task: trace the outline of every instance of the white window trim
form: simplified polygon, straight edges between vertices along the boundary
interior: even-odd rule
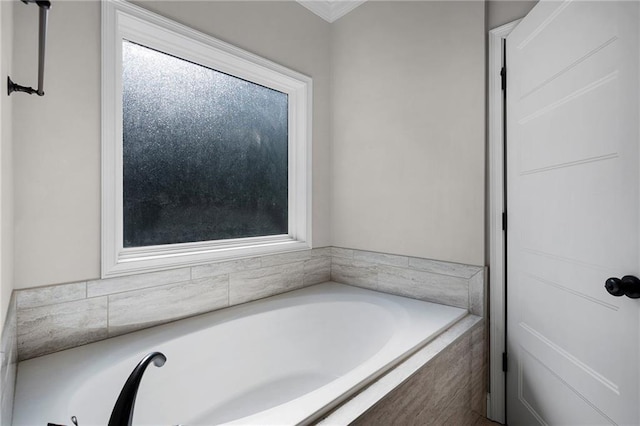
[[[312,80],[308,77],[163,17],[121,0],[110,0],[102,2],[102,255],[101,274],[104,278],[213,262],[220,260],[307,249],[311,249],[311,148]],[[123,248],[122,153],[122,42],[123,38],[277,90],[289,94],[289,235],[283,235],[130,248]]]

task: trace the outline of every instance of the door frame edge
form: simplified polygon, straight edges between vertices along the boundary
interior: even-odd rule
[[[500,72],[503,65],[502,42],[522,20],[518,19],[491,30],[488,35],[488,121],[489,177],[489,279],[490,286],[489,299],[490,310],[489,331],[490,338],[489,347],[490,354],[489,365],[489,387],[490,391],[487,403],[487,418],[506,424],[506,401],[505,374],[502,370],[502,354],[505,350],[505,332],[506,328],[505,307],[505,243],[502,225],[502,214],[505,210],[504,201],[504,170],[503,127],[504,123],[502,86]]]

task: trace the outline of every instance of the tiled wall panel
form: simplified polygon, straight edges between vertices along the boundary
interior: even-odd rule
[[[329,280],[331,272],[330,248],[321,248],[310,250],[236,260],[129,276],[57,285],[16,291],[18,359],[23,360],[77,346],[164,323],[300,288]]]
[[[19,359],[30,358],[104,339],[108,337],[107,320],[107,298],[105,296],[30,308],[18,309],[17,315],[18,349]]]
[[[484,313],[484,279],[485,275],[483,267],[444,262],[426,259],[332,247],[331,280],[338,282],[437,303],[466,308],[472,313],[481,317]]]
[[[297,262],[266,267],[254,270],[230,274],[229,281],[229,300],[231,305],[239,304],[266,297],[275,294],[293,290],[300,288],[304,285],[304,262],[298,260]]]
[[[200,278],[188,281],[110,295],[108,297],[109,304],[108,311],[108,333],[110,337],[179,319],[215,310],[229,305],[228,274],[210,277]]]
[[[23,360],[229,306],[240,304],[330,280],[338,282],[469,309],[475,315],[484,315],[484,268],[417,258],[333,247],[317,249],[229,261],[130,276],[57,285],[16,291],[18,359]]]
[[[0,425],[11,425],[12,421],[12,412],[17,369],[18,347],[17,342],[16,319],[16,300],[15,293],[11,300],[2,332],[2,337],[0,345],[0,356],[1,360],[0,369]]]

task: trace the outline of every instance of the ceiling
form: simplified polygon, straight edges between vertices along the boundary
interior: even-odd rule
[[[366,1],[367,0],[296,0],[297,2],[325,20],[331,23],[345,15]]]

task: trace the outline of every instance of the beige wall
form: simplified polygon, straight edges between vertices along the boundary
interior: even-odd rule
[[[484,2],[368,2],[331,26],[295,2],[265,2],[137,1],[140,5],[314,78],[313,234],[315,246],[332,245],[482,265],[483,261],[484,215]],[[98,2],[55,2],[50,19],[44,97],[14,96],[13,172],[15,195],[15,289],[98,278],[100,273],[100,11]],[[22,83],[36,84],[37,12],[18,2],[14,10],[14,74]]]
[[[16,96],[14,101],[15,251],[15,288],[23,288],[96,278],[100,276],[100,5],[94,1],[54,2],[50,15],[45,80],[45,97]],[[330,244],[329,219],[330,162],[329,105],[330,50],[329,25],[295,2],[229,2],[171,1],[144,2],[140,5],[312,77],[314,81],[313,140],[313,229],[314,247]],[[14,7],[16,44],[14,74],[26,83],[36,84],[37,14],[34,7],[19,6]]]
[[[505,24],[524,17],[535,5],[538,0],[489,0],[487,3],[487,30],[493,29]]]
[[[336,22],[332,28],[333,68],[332,74],[333,118],[332,243],[337,246],[423,257],[479,265],[484,264],[484,224],[485,28],[484,1],[418,2],[367,2]]]
[[[14,2],[8,1],[0,1],[0,89],[0,149],[0,304],[1,308],[0,319],[0,331],[4,324],[13,288],[13,196],[12,129],[12,101],[15,96],[10,97],[6,95],[6,81],[8,74],[18,80],[12,72],[13,30],[13,8]]]
[[[50,12],[44,87],[45,97],[15,95],[14,108],[15,249],[15,287],[20,288],[99,277],[100,245],[100,10],[98,2],[55,2]],[[36,8],[16,3],[14,10],[15,22],[14,73],[25,85],[37,85],[38,12]]]

